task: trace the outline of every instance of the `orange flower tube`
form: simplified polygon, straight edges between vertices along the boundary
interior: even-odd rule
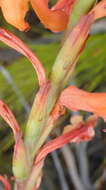
[[[103,0],[95,6],[91,11],[92,12],[94,12],[94,20],[101,18],[106,16],[106,0]]]
[[[65,9],[60,9],[62,8],[67,5],[65,4],[70,1],[71,2],[73,2],[73,0],[62,0],[62,1],[60,0],[60,2],[57,7],[58,7],[59,10],[53,10],[48,8],[48,0],[39,0],[41,1],[35,0],[31,0],[31,2],[32,6],[35,11],[35,12],[41,21],[45,26],[47,28],[55,32],[59,32],[64,30],[66,28],[68,20],[68,14],[65,13],[67,12],[63,10]]]
[[[29,0],[1,0],[0,2],[2,11],[5,18],[8,23],[14,26],[20,30],[21,31],[27,30],[29,27],[28,23],[24,21],[26,20],[24,20],[27,10],[28,12],[28,4]]]
[[[104,93],[92,93],[76,88],[78,87],[72,86],[70,86],[64,90],[61,95],[59,101],[60,105],[62,105],[74,111],[81,110],[85,111],[92,112],[96,115],[102,117],[106,122],[106,95],[105,91]]]

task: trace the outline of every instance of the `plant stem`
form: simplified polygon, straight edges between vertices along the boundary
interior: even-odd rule
[[[69,36],[64,44],[63,48],[61,49],[59,54],[57,57],[51,73],[50,81],[49,81],[41,87],[37,95],[33,105],[32,108],[28,121],[26,128],[25,136],[24,141],[30,166],[31,169],[33,162],[33,161],[40,148],[45,141],[47,137],[50,133],[54,126],[54,124],[51,120],[51,113],[58,99],[61,92],[64,87],[69,81],[76,64],[76,60],[77,60],[80,54],[80,53],[88,35],[89,30],[91,23],[91,21],[89,17],[85,17],[77,27],[75,27]],[[39,176],[40,171],[41,169],[40,168],[38,172],[36,168],[35,169],[35,170],[32,169],[27,186],[27,190],[32,190],[31,187],[32,189],[31,181],[36,184],[37,177],[35,180],[35,176]],[[86,9],[81,9],[82,13],[82,15],[88,11],[89,7],[90,7],[86,0]],[[79,19],[78,15],[76,19]],[[69,22],[70,24],[71,16],[70,18]],[[94,2],[94,0],[91,1]]]
[[[70,14],[69,23],[68,21],[67,29],[63,38],[63,44],[64,42],[67,38],[72,30],[78,22],[82,16],[86,15],[93,6],[97,1],[98,0],[87,0],[89,1],[85,0],[76,0],[73,6],[73,8]]]

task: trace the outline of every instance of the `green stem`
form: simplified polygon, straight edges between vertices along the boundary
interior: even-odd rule
[[[59,86],[57,86],[49,82],[48,89],[43,91],[43,95],[39,97],[41,98],[39,99],[40,105],[39,105],[37,100],[35,100],[35,101],[32,108],[29,118],[26,128],[25,138],[24,140],[28,155],[29,159],[29,161],[33,160],[33,159],[35,155],[34,153],[38,142],[39,140],[40,135],[42,131],[46,125],[47,122],[50,114],[55,104],[61,90],[60,90]],[[48,95],[43,98],[43,96],[46,92],[47,94]],[[39,92],[38,93],[39,95]]]
[[[88,13],[89,11],[96,2],[96,0],[76,0],[76,1],[73,8],[72,15],[71,13],[68,25],[68,28],[69,30],[73,28],[77,23],[81,17],[82,16]]]
[[[70,16],[68,24],[67,29],[64,36],[63,41],[65,41],[68,36],[70,32],[78,22],[80,20],[81,16],[82,16],[86,15],[93,6],[97,1],[98,0],[76,0],[75,4],[73,6],[72,13],[71,11]]]

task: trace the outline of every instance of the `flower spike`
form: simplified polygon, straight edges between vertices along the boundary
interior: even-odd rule
[[[27,46],[28,45],[23,44],[25,43],[17,37],[15,35],[8,31],[4,29],[0,28],[0,40],[16,50],[28,58],[30,62],[31,62],[37,73],[40,86],[42,86],[45,82],[46,84],[46,76],[44,68],[37,57],[36,56]]]

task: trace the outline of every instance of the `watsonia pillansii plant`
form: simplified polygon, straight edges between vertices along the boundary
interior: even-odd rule
[[[97,19],[106,16],[106,0],[102,0],[96,4],[96,0],[91,0],[87,1],[81,0],[60,0],[50,9],[48,6],[48,0],[16,0],[15,5],[13,0],[1,0],[0,5],[4,16],[8,23],[12,24],[20,30],[27,30],[29,27],[25,20],[25,16],[28,10],[29,4],[31,4],[34,10],[44,26],[52,31],[57,32],[65,30],[65,34],[64,43],[56,59],[48,79],[46,76],[46,72],[42,64],[36,56],[20,39],[10,32],[4,29],[0,28],[0,40],[27,57],[34,67],[38,77],[39,85],[39,90],[35,97],[25,130],[25,134],[23,134],[21,128],[7,105],[0,99],[0,115],[7,123],[11,128],[13,132],[15,141],[13,160],[13,173],[15,182],[14,187],[15,190],[35,190],[39,188],[42,176],[42,169],[45,157],[51,152],[61,147],[70,142],[74,142],[78,143],[82,141],[89,140],[94,136],[94,129],[97,123],[98,117],[102,117],[106,121],[106,99],[106,93],[91,93],[81,90],[74,86],[68,86],[66,89],[79,57],[85,46],[86,41],[89,35],[90,28],[93,22]],[[45,141],[57,122],[66,112],[67,108],[75,111],[82,110],[94,113],[94,115],[90,117],[85,121],[81,119],[72,119],[71,125],[65,129],[62,135],[44,145]],[[4,184],[5,190],[10,190],[11,188],[9,182],[4,177],[0,176],[0,181]],[[11,6],[14,4],[15,7]]]

